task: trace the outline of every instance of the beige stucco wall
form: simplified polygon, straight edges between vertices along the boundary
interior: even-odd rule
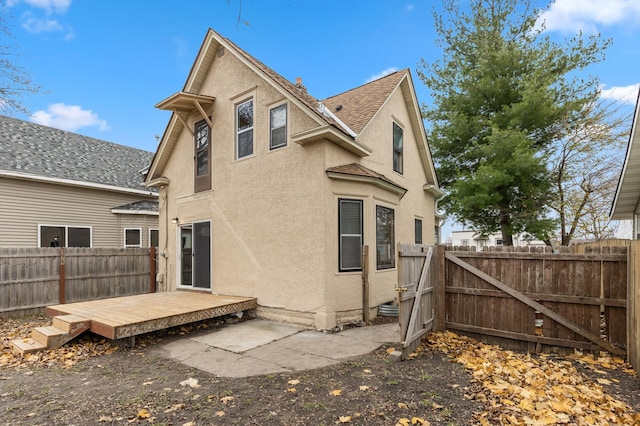
[[[168,222],[166,257],[166,289],[175,288],[177,283],[177,227],[171,224],[170,218],[178,217],[181,224],[210,219],[212,230],[212,292],[217,293],[257,297],[260,305],[276,315],[280,309],[303,313],[313,312],[324,305],[323,279],[324,267],[324,224],[322,220],[324,204],[320,196],[325,184],[322,173],[309,173],[309,170],[322,170],[324,165],[321,144],[304,147],[289,142],[286,147],[270,152],[268,136],[268,114],[270,108],[285,101],[284,96],[242,64],[232,54],[228,53],[214,61],[210,74],[200,93],[216,96],[216,103],[207,113],[213,116],[212,143],[212,190],[193,193],[193,137],[184,129],[162,174],[172,181],[162,192],[167,195],[160,223]],[[250,98],[254,98],[254,156],[235,161],[235,105]],[[314,123],[293,104],[288,102],[288,135],[310,128]],[[190,126],[201,119],[198,114],[192,114],[187,121]],[[310,315],[302,315],[304,321],[309,321]],[[161,245],[164,236],[161,230]]]
[[[0,178],[0,203],[4,217],[0,221],[0,247],[38,247],[38,225],[92,227],[92,247],[124,247],[123,232],[126,227],[142,228],[143,246],[148,246],[148,228],[158,229],[158,216],[134,215],[121,215],[112,213],[111,208],[142,200],[157,200],[157,197],[137,194],[126,194],[115,192],[27,180]]]
[[[364,199],[365,244],[370,246],[371,307],[394,299],[397,270],[375,271],[375,204],[381,204],[396,210],[396,242],[414,240],[414,217],[422,218],[425,244],[433,241],[433,198],[421,189],[426,181],[402,96],[397,93],[381,111],[376,123],[367,128],[359,139],[375,151],[372,156],[362,159],[327,141],[300,145],[289,141],[287,147],[269,151],[268,114],[270,108],[284,102],[288,104],[288,136],[313,128],[318,123],[235,57],[230,51],[223,56],[215,58],[200,94],[214,96],[216,100],[206,113],[212,115],[212,190],[193,194],[193,172],[194,142],[191,133],[183,129],[161,174],[170,180],[169,185],[161,189],[160,252],[164,254],[159,263],[160,289],[169,290],[179,288],[178,265],[178,225],[201,221],[211,221],[212,239],[212,268],[211,289],[213,293],[258,297],[259,316],[294,322],[322,329],[334,328],[338,323],[358,321],[362,318],[362,281],[360,273],[338,273],[338,197]],[[328,167],[352,163],[358,162],[385,175],[409,190],[404,197],[372,185],[331,179],[324,173]],[[235,104],[254,98],[254,156],[235,161]],[[404,128],[404,175],[392,172],[392,114]],[[202,118],[195,112],[185,119],[190,127]],[[179,218],[177,226],[171,223],[172,218]]]
[[[374,308],[380,304],[395,300],[395,289],[397,281],[397,257],[395,268],[376,270],[376,206],[380,205],[395,210],[395,244],[402,242],[414,242],[414,219],[421,219],[423,223],[423,244],[434,244],[434,197],[423,190],[423,185],[427,183],[427,176],[419,156],[416,140],[403,99],[402,92],[399,88],[381,109],[376,118],[358,137],[358,141],[371,148],[373,155],[360,159],[333,145],[327,145],[326,167],[329,167],[358,162],[366,167],[384,175],[408,191],[402,196],[371,184],[332,179],[325,200],[328,213],[325,239],[327,243],[326,269],[327,305],[337,313],[337,320],[347,321],[362,313],[362,280],[360,272],[338,272],[338,224],[337,212],[338,198],[363,199],[363,212],[364,244],[369,247],[369,260],[370,308]],[[403,128],[403,174],[393,171],[392,156],[392,129],[393,121]]]

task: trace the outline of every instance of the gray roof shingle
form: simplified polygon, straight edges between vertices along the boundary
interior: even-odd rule
[[[49,127],[0,115],[0,170],[23,173],[40,176],[101,184],[130,189],[145,189],[142,185],[144,177],[139,171],[148,167],[153,157],[153,153]]]

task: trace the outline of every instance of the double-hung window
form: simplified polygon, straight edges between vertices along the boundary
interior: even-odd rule
[[[393,126],[393,170],[398,173],[403,174],[403,129],[398,125],[394,121]]]
[[[421,244],[423,243],[422,234],[422,220],[416,218],[414,228],[415,232],[415,244]]]
[[[270,111],[270,150],[286,146],[287,144],[287,103],[273,108]]]
[[[377,205],[376,208],[376,249],[377,269],[389,269],[395,267],[395,225],[394,210],[390,208]]]
[[[362,269],[362,256],[363,232],[363,204],[362,200],[343,199],[339,199],[339,271],[357,271]]]
[[[253,139],[254,117],[253,98],[236,106],[236,129],[237,133],[236,142],[236,159],[239,159],[253,155]]]
[[[211,143],[210,132],[210,128],[206,121],[203,120],[195,124],[194,129],[195,151],[195,183],[194,188],[195,192],[205,191],[211,189],[211,162],[210,147]]]

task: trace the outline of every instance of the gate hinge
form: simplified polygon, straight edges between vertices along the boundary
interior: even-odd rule
[[[406,292],[408,290],[407,287],[396,287],[396,292]]]

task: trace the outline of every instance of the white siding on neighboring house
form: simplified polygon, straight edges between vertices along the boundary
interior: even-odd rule
[[[111,213],[111,208],[142,200],[157,200],[156,196],[146,196],[139,194],[127,194],[102,190],[91,189],[25,180],[0,178],[0,206],[2,206],[2,218],[0,222],[0,247],[38,247],[38,225],[47,225],[91,227],[93,247],[123,247],[123,228],[128,227],[142,228],[143,246],[148,246],[149,228],[158,229],[158,216],[140,215],[124,215]]]
[[[478,251],[484,247],[491,247],[502,246],[502,235],[500,232],[489,235],[485,237],[481,237],[479,232],[471,230],[464,231],[453,231],[451,237],[451,245],[454,247],[475,247]],[[528,246],[545,246],[545,243],[539,240],[527,240],[524,235],[514,235],[513,240],[513,245],[521,247]]]

